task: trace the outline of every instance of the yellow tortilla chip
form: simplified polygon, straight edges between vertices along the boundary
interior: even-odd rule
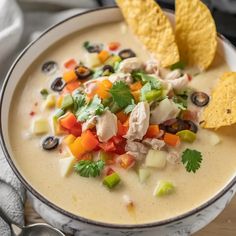
[[[220,79],[216,87],[213,92],[211,100],[208,106],[203,112],[201,119],[203,120],[203,122],[202,127],[207,128],[219,128],[223,126],[229,126],[236,123],[236,72],[226,72]]]
[[[157,3],[153,0],[115,0],[122,11],[125,19],[133,32],[146,47],[150,52],[152,52],[161,63],[163,67],[167,67],[178,62],[179,60],[179,54],[177,45],[175,41],[175,37],[170,22]]]
[[[217,48],[217,35],[215,23],[213,18],[207,6],[203,4],[200,0],[176,0],[176,40],[179,48],[181,60],[185,62],[190,65],[198,66],[202,70],[206,70],[212,63],[214,59]]]

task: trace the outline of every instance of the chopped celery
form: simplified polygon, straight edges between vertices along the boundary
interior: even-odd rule
[[[145,99],[149,102],[151,102],[161,97],[162,95],[162,90],[152,90],[148,92],[145,94]]]
[[[188,142],[188,143],[192,143],[194,142],[196,138],[196,134],[193,132],[189,130],[181,130],[183,131],[179,131],[176,135],[178,135],[180,137],[181,141]]]
[[[73,104],[73,97],[69,94],[68,94],[64,96],[62,102],[61,109],[66,109],[72,106]]]
[[[148,167],[152,167],[162,169],[164,168],[166,164],[167,154],[167,153],[163,151],[153,150],[149,150],[149,151],[146,157],[145,164]]]
[[[160,197],[168,195],[173,193],[175,189],[174,185],[170,182],[162,180],[160,180],[157,185],[153,193],[154,196]]]
[[[117,173],[113,173],[113,174],[106,176],[103,180],[103,185],[104,185],[110,189],[114,188],[114,187],[120,183],[120,178],[118,174]]]
[[[59,118],[65,114],[65,111],[61,109],[57,109],[54,114],[53,117],[53,119],[57,120]]]
[[[141,183],[145,183],[150,176],[151,174],[150,170],[146,168],[140,168],[138,172],[139,176],[139,179]]]
[[[185,67],[185,63],[180,61],[172,65],[170,69],[172,70],[179,69],[183,70]]]
[[[33,121],[33,125],[32,130],[34,134],[39,135],[47,133],[49,131],[49,127],[48,120],[43,118],[39,118],[39,119]]]
[[[105,163],[113,157],[109,154],[103,151],[99,151],[99,155],[98,155],[100,160],[103,160]]]
[[[56,102],[56,96],[52,94],[49,94],[46,99],[45,103],[45,107],[48,108],[53,108],[55,106]]]

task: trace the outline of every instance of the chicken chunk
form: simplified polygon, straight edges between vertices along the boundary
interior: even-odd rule
[[[182,73],[180,69],[176,69],[172,71],[167,74],[164,79],[167,80],[172,80],[177,79],[181,77]]]
[[[160,62],[154,59],[150,59],[152,60],[148,60],[145,64],[145,72],[149,74],[155,74],[159,75]]]
[[[96,126],[97,118],[97,116],[94,116],[92,117],[82,124],[82,130],[83,132]]]
[[[137,104],[134,109],[131,113],[129,121],[129,128],[127,133],[124,137],[129,140],[142,140],[143,137],[146,133],[149,126],[150,114],[150,108],[148,103],[146,102],[141,102]]]
[[[139,142],[136,142],[128,140],[126,145],[125,147],[125,151],[126,149],[127,153],[135,157],[136,159],[141,160],[145,157],[148,152],[148,148],[143,144]]]
[[[180,111],[180,110],[176,104],[171,100],[167,98],[163,100],[162,100],[157,107],[152,110],[151,113],[150,123],[153,124],[160,124],[168,120],[173,119],[177,117]]]
[[[145,67],[144,66],[143,64],[138,58],[134,57],[133,58],[129,58],[122,61],[119,66],[119,70],[117,71],[125,73],[130,73],[134,71],[141,70]]]
[[[168,80],[167,80],[171,85],[174,90],[178,91],[184,88],[186,88],[186,87],[189,82],[188,75],[186,74],[181,77],[176,79]]]
[[[147,138],[143,140],[142,143],[146,145],[155,150],[160,150],[165,146],[165,142],[162,140],[157,139],[153,138],[154,139]]]
[[[133,77],[132,79],[131,74],[127,73],[129,74],[121,73],[116,73],[111,75],[110,75],[109,79],[113,84],[119,81],[126,82],[124,83],[131,84],[133,81]]]
[[[101,114],[103,115],[97,117],[97,121],[96,126],[97,134],[100,142],[106,142],[111,138],[117,134],[117,117],[112,113],[108,110]]]

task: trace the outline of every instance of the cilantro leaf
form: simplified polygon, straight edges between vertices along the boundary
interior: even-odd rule
[[[136,105],[133,99],[132,100],[132,104],[129,105],[124,109],[124,113],[128,114],[132,112]]]
[[[133,97],[131,93],[128,85],[122,81],[119,81],[115,83],[110,90],[110,92],[112,96],[115,103],[121,108],[127,107],[128,105],[132,104],[132,101]]]
[[[96,115],[101,115],[104,111],[104,107],[102,103],[100,98],[96,95],[91,102],[90,102],[85,106],[84,106],[77,110],[76,114],[78,121],[83,122],[87,120],[93,116]]]
[[[169,68],[172,70],[179,69],[184,70],[185,66],[186,66],[184,62],[178,61],[180,62],[178,62],[174,64]]]
[[[74,107],[74,113],[76,113],[79,109],[85,105],[86,101],[85,95],[80,93],[76,93],[78,94],[73,95]]]
[[[183,163],[185,167],[188,172],[192,172],[194,173],[200,168],[202,160],[202,156],[201,152],[195,150],[187,149],[183,152],[182,157],[182,163]]]
[[[142,80],[143,83],[150,83],[152,89],[161,89],[161,83],[159,79],[153,76],[145,74],[144,72],[133,72],[131,76],[137,80]]]
[[[95,162],[90,160],[81,160],[74,166],[75,170],[80,176],[85,177],[94,177],[100,176],[101,172],[103,169],[105,165],[104,161],[100,160]]]

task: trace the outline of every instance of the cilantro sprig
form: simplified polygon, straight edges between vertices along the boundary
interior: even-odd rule
[[[201,152],[200,152],[196,150],[187,149],[183,152],[182,157],[182,163],[183,163],[185,167],[188,172],[192,172],[194,173],[200,168],[202,160],[202,156]]]
[[[131,93],[128,85],[122,81],[119,81],[115,83],[110,90],[110,92],[114,101],[120,108],[124,108],[131,104],[132,104],[133,97]]]
[[[105,165],[104,161],[100,160],[95,162],[94,161],[86,160],[81,160],[74,166],[75,170],[80,176],[88,178],[89,177],[94,177],[100,176],[101,172],[103,169]]]

